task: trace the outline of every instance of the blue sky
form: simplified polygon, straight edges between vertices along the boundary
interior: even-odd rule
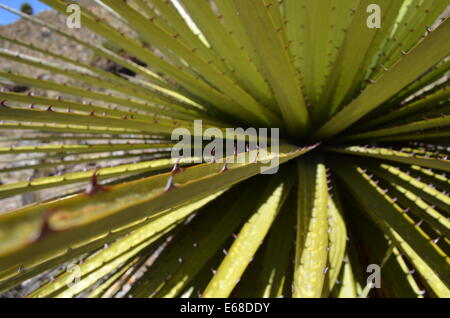
[[[6,5],[15,9],[20,9],[20,5],[24,2],[28,2],[33,8],[34,12],[34,14],[38,13],[42,11],[50,9],[48,6],[42,3],[37,0],[0,0],[0,3]],[[16,21],[19,17],[1,8],[0,9],[0,25],[8,24]]]

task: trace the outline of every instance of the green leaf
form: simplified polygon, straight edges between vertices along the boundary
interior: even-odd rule
[[[264,165],[261,161],[248,163],[228,163],[228,169],[222,173],[223,164],[219,163],[204,164],[189,168],[174,176],[170,173],[166,173],[136,181],[110,187],[103,191],[99,189],[93,195],[81,194],[57,201],[34,205],[6,214],[0,215],[1,259],[0,272],[12,267],[19,268],[21,263],[26,267],[31,265],[38,260],[63,250],[72,245],[146,217],[157,215],[168,209],[187,203],[214,193],[259,173]],[[299,150],[291,146],[282,146],[278,157],[280,164],[298,156],[307,150]],[[238,154],[237,160],[245,162],[246,153]],[[263,160],[262,154],[258,160]]]
[[[375,147],[373,148],[362,146],[351,146],[344,148],[327,148],[329,151],[342,153],[355,155],[357,156],[370,157],[392,161],[401,163],[417,165],[445,171],[450,172],[450,167],[447,160],[443,157],[438,159],[431,159],[424,156],[420,156],[416,154],[402,151],[391,150],[386,148],[379,148]]]
[[[192,254],[184,258],[181,266],[174,271],[164,285],[153,297],[175,297],[195,276],[213,256],[216,252],[221,250],[224,245],[227,241],[238,228],[254,210],[261,199],[263,193],[254,195],[254,188],[256,185],[256,179],[255,182],[248,184],[246,189],[239,188],[240,195],[238,199],[234,201],[232,205],[228,206],[226,202],[236,197],[238,191],[234,191],[232,195],[226,196],[216,204],[218,205],[203,213],[214,214],[216,219],[214,222],[209,221],[209,235],[205,235],[205,231],[199,232],[194,236],[189,238],[189,243],[198,245],[200,248]],[[237,216],[234,211],[241,211]],[[260,181],[267,181],[261,178]]]
[[[322,297],[327,296],[330,294],[334,287],[338,283],[337,279],[343,265],[343,260],[344,260],[347,241],[347,234],[346,225],[343,216],[343,211],[338,198],[337,197],[337,192],[333,192],[333,199],[329,195],[328,202],[328,225],[330,230],[329,233],[329,243],[328,264],[329,268],[326,274],[325,280],[323,288]]]
[[[221,195],[223,191],[218,192],[192,203],[183,206],[179,208],[170,210],[159,217],[153,218],[147,218],[134,223],[132,225],[112,231],[105,235],[97,237],[90,241],[80,243],[76,246],[73,246],[62,252],[62,254],[50,259],[44,261],[32,267],[27,267],[25,270],[13,273],[8,278],[1,281],[0,285],[0,289],[4,289],[7,286],[13,286],[24,280],[44,271],[61,262],[66,261],[102,246],[106,243],[112,242],[125,234],[133,233],[128,240],[136,240],[132,237],[150,238],[154,234],[159,232],[181,220],[193,212]],[[118,240],[113,246],[123,246],[122,240]],[[115,254],[109,250],[103,254],[115,256]],[[115,253],[121,253],[121,248],[115,250]],[[105,258],[100,257],[102,263]],[[132,241],[127,241],[125,245]],[[92,263],[95,265],[95,259]]]
[[[445,40],[450,29],[450,20],[446,19],[440,26],[432,32],[387,72],[375,83],[369,86],[355,99],[347,106],[321,127],[315,135],[318,138],[329,138],[345,129],[378,106],[396,93],[431,67],[447,56],[450,49],[450,43]]]
[[[351,23],[345,31],[346,33],[344,43],[338,54],[329,79],[325,85],[326,89],[325,93],[320,103],[321,107],[319,112],[326,112],[327,116],[321,115],[322,122],[328,118],[328,116],[333,115],[345,99],[352,95],[357,86],[361,81],[360,77],[365,74],[367,65],[373,57],[373,48],[378,48],[377,41],[392,28],[392,17],[398,12],[400,1],[378,1],[377,4],[381,9],[382,21],[381,28],[369,28],[367,25],[368,16],[367,9],[372,2],[369,0],[361,0],[356,7],[351,9],[354,13]],[[327,106],[331,103],[331,107]]]
[[[326,168],[323,163],[306,157],[305,160],[300,160],[298,166],[299,181],[296,246],[293,297],[298,298],[316,298],[321,296],[326,273],[328,253],[327,249],[328,245],[328,206],[329,202]]]
[[[195,210],[218,197],[223,191],[206,198],[167,213],[162,216],[132,232],[128,235],[116,241],[101,251],[97,253],[79,266],[79,276],[83,277],[93,272],[96,273],[89,279],[103,277],[96,271],[111,261],[108,268],[114,268],[114,264],[120,264],[122,260],[133,256],[157,240],[169,231],[173,229],[176,224],[185,218]],[[52,293],[56,292],[71,282],[73,278],[71,272],[66,272],[60,276],[54,281],[40,288],[31,295],[31,297],[45,297]],[[78,290],[82,285],[71,288],[59,296],[61,297],[68,297],[67,293],[74,289]]]
[[[0,185],[0,198],[2,198],[27,192],[61,186],[69,184],[89,181],[93,177],[94,173],[98,181],[102,180],[128,174],[162,170],[166,170],[173,165],[173,159],[162,159],[122,165],[80,172],[74,172],[58,176],[45,177],[41,178],[37,178],[33,180],[15,183],[11,183],[4,185]]]
[[[441,117],[422,120],[402,125],[385,128],[357,134],[353,134],[343,138],[342,140],[347,141],[351,141],[365,139],[370,139],[387,136],[394,135],[426,129],[450,126],[450,116],[445,115]]]
[[[397,110],[390,113],[386,115],[371,121],[365,123],[364,126],[365,129],[371,128],[397,119],[401,119],[409,115],[417,113],[422,111],[426,111],[428,107],[429,108],[438,104],[442,101],[448,100],[450,97],[450,89],[447,87],[429,95],[424,96],[423,98],[406,105],[405,105]]]
[[[294,239],[294,230],[296,203],[295,192],[291,191],[273,225],[271,230],[268,235],[267,240],[263,247],[263,255],[262,264],[257,280],[257,287],[264,286],[256,292],[259,297],[268,298],[273,298],[284,297],[284,291],[286,287],[291,288],[289,278],[289,269],[291,261],[291,257],[293,249],[289,239]]]
[[[333,161],[331,165],[340,178],[344,181],[355,198],[364,208],[368,214],[391,238],[404,253],[408,255],[410,261],[415,264],[435,292],[441,295],[448,295],[450,291],[448,287],[450,282],[450,278],[446,272],[450,262],[450,258],[422,231],[415,226],[413,221],[406,215],[402,213],[402,211],[392,200],[385,197],[382,190],[372,181],[369,178],[361,169],[351,164],[340,161]],[[414,245],[414,249],[410,248]]]
[[[229,34],[218,18],[214,13],[210,5],[207,1],[201,0],[199,1],[180,1],[188,13],[194,20],[196,24],[200,29],[213,49],[217,51],[218,55],[222,57],[228,66],[237,82],[239,84],[249,92],[264,105],[270,105],[275,103],[270,89],[263,77],[258,71],[252,60],[250,60],[245,51],[241,50],[238,45]]]
[[[293,182],[293,178],[285,178],[289,175],[285,175],[284,180],[278,176],[270,181],[269,187],[266,190],[265,194],[266,198],[258,209],[247,221],[240,231],[228,252],[211,280],[203,293],[203,297],[208,298],[214,297],[219,298],[228,297],[238,282],[241,276],[255,254],[257,250],[267,234],[272,224],[283,204],[292,186]]]
[[[279,106],[284,120],[291,135],[298,137],[303,136],[310,129],[309,117],[303,97],[300,83],[298,75],[289,60],[289,54],[286,47],[283,47],[282,41],[279,35],[280,30],[276,31],[268,12],[269,8],[261,1],[233,1],[239,13],[239,17],[249,33],[252,43],[260,57],[264,70]],[[282,81],[278,80],[281,78],[285,79]]]

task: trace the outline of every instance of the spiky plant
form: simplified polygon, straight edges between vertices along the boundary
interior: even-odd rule
[[[117,23],[110,23],[81,6],[81,26],[89,29],[146,65],[142,66],[107,49],[78,39],[76,33],[44,23],[32,16],[23,17],[134,72],[136,76],[117,75],[13,38],[1,37],[53,61],[1,49],[0,57],[65,76],[71,83],[20,75],[20,68],[0,72],[3,80],[64,94],[64,98],[52,98],[30,94],[1,91],[0,128],[7,132],[21,132],[21,144],[0,148],[0,154],[14,156],[0,172],[53,169],[54,175],[0,185],[0,197],[6,198],[44,189],[53,189],[49,198],[0,215],[0,290],[6,290],[40,274],[42,285],[27,296],[35,297],[114,296],[145,297],[280,297],[348,297],[367,296],[400,297],[450,297],[449,243],[450,235],[449,160],[450,115],[448,82],[450,45],[450,21],[442,17],[449,0],[176,0],[100,0]],[[278,156],[281,165],[277,175],[260,175],[261,160],[226,164],[210,161],[182,168],[168,157],[174,142],[169,136],[175,128],[191,129],[198,118],[208,127],[279,127],[283,141]],[[373,2],[381,8],[381,28],[368,28],[367,20],[373,18],[368,8]],[[375,288],[365,279],[377,268],[369,264],[381,265],[381,287]],[[68,2],[57,0],[41,0],[65,15]],[[29,153],[22,165],[12,165],[18,155]],[[3,142],[18,141],[8,135]]]

